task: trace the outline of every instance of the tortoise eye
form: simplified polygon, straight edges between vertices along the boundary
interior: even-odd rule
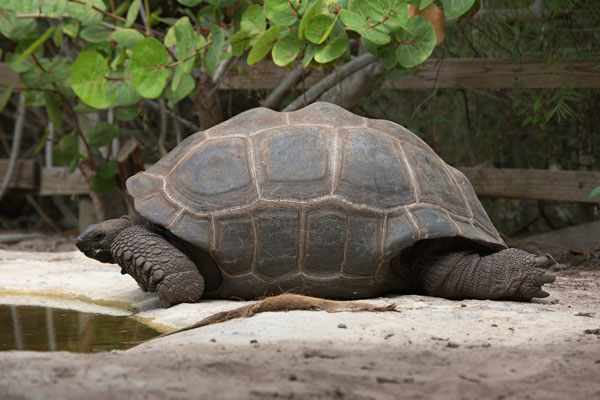
[[[92,240],[95,241],[100,241],[104,239],[105,235],[104,233],[97,233],[93,236]]]

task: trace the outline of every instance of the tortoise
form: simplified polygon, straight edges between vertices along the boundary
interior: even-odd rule
[[[129,178],[125,184],[139,215],[128,215],[89,226],[75,241],[81,252],[102,262],[118,263],[122,273],[131,275],[143,290],[158,292],[162,307],[207,298],[253,298],[291,292],[327,298],[350,299],[371,297],[394,291],[409,291],[454,299],[506,299],[523,300],[550,295],[541,288],[555,278],[541,269],[551,264],[550,258],[507,247],[484,210],[466,176],[443,161],[424,141],[402,126],[391,122],[360,117],[332,104],[320,102],[294,112],[277,112],[262,107],[246,111],[216,126],[189,136],[152,167]]]

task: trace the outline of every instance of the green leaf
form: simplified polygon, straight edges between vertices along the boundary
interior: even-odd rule
[[[100,165],[98,169],[97,174],[100,178],[109,179],[107,178],[112,178],[116,175],[117,175],[119,171],[117,162],[113,160],[109,160],[107,161],[103,161]]]
[[[363,16],[355,12],[348,10],[340,10],[339,16],[343,23],[351,30],[358,32],[363,37],[374,43],[382,45],[390,42],[391,38],[388,33],[387,33],[381,29],[372,28]]]
[[[250,43],[253,38],[250,32],[244,31],[239,31],[231,37],[230,43],[232,47],[232,54],[239,57],[250,47]]]
[[[308,43],[307,47],[306,47],[302,61],[302,68],[306,68],[311,62],[313,60],[316,49],[317,46],[311,43]]]
[[[175,70],[171,83],[171,90],[176,91],[179,86],[181,82],[181,80],[184,75],[183,69],[181,65],[179,65]]]
[[[106,7],[102,0],[86,0],[86,4],[81,4],[69,1],[66,8],[65,13],[71,16],[79,21],[84,25],[95,25],[99,23],[102,19],[102,14],[97,10],[106,11]],[[95,9],[93,7],[97,8],[98,10]]]
[[[67,6],[67,0],[42,0],[42,13],[52,18],[60,18],[66,10]]]
[[[100,25],[89,25],[84,28],[80,33],[80,37],[87,41],[91,43],[100,43],[108,40],[111,35],[113,31],[107,28]]]
[[[349,39],[345,36],[340,36],[332,39],[318,46],[315,52],[314,58],[318,62],[324,64],[334,60],[338,58],[343,55],[346,50],[349,46]]]
[[[312,43],[319,44],[326,40],[332,26],[333,26],[331,18],[327,15],[323,14],[319,14],[310,19],[306,26],[304,34],[306,38]]]
[[[2,8],[8,9],[19,12],[31,12],[35,11],[35,7],[39,7],[39,0],[3,0],[0,4]]]
[[[0,113],[3,111],[7,104],[10,99],[12,93],[13,85],[11,82],[6,88],[6,89],[1,92],[0,97]]]
[[[179,85],[175,91],[171,87],[165,91],[164,96],[168,101],[168,106],[172,109],[173,105],[188,95],[195,87],[195,82],[193,78],[189,75],[183,76]]]
[[[141,4],[141,0],[133,0],[132,4],[131,4],[127,13],[125,27],[127,28],[131,27],[137,18]]]
[[[189,74],[193,66],[195,57],[191,57],[194,55],[198,41],[197,35],[192,26],[188,17],[183,17],[178,20],[174,27],[176,42],[176,48],[178,60],[182,63],[182,72],[185,74]]]
[[[396,68],[391,71],[387,76],[388,81],[389,80],[393,80],[402,78],[410,75],[414,73],[419,67],[420,66],[416,66],[411,68],[405,69],[396,65]]]
[[[139,104],[133,104],[133,105],[118,107],[114,108],[114,114],[115,118],[124,121],[129,121],[134,119],[138,117],[139,113]]]
[[[6,37],[11,39],[11,35],[14,30],[16,26],[16,12],[12,10],[4,9],[0,9],[0,33]]]
[[[323,0],[316,0],[312,6],[307,10],[300,22],[298,29],[298,35],[299,39],[303,40],[305,36],[305,30],[308,23],[314,16],[320,13],[323,7]]]
[[[82,102],[81,103],[77,103],[73,108],[74,112],[81,115],[93,113],[97,113],[98,111],[97,109],[90,106]]]
[[[114,176],[110,178],[103,178],[97,174],[91,179],[90,184],[90,188],[95,192],[101,195],[105,195],[110,193],[116,186],[116,184]]]
[[[133,49],[138,41],[142,40],[144,37],[140,32],[134,29],[123,29],[112,32],[110,36],[116,43],[129,49]]]
[[[35,154],[39,154],[44,148],[47,142],[48,136],[49,138],[50,130],[47,128],[44,129],[44,134],[40,140],[34,151]]]
[[[153,38],[146,38],[139,41],[132,52],[131,61],[131,77],[133,86],[138,93],[142,96],[150,99],[157,98],[162,92],[171,73],[166,67],[168,59],[167,53],[163,45],[157,40]]]
[[[265,14],[268,20],[270,20],[272,25],[290,26],[295,24],[299,20],[297,16],[293,13],[291,8],[290,8],[287,0],[283,1],[285,8],[281,7],[277,7],[271,8],[267,7],[268,2],[265,2]],[[274,11],[279,9],[282,9],[282,11]]]
[[[193,7],[201,3],[203,1],[201,0],[177,0],[179,3],[185,6],[189,7]]]
[[[537,98],[533,106],[533,109],[534,113],[537,113],[540,109],[542,105],[542,98],[540,97],[541,98]]]
[[[419,10],[422,10],[431,4],[435,0],[421,0],[419,4]]]
[[[40,64],[44,70],[37,68],[33,68],[27,71],[21,73],[21,79],[26,87],[45,89],[56,89],[63,90],[62,92],[72,97],[73,93],[68,90],[70,88],[69,77],[71,74],[71,65],[67,60],[56,59],[52,61],[41,61]]]
[[[444,13],[447,19],[451,19],[459,17],[465,13],[472,7],[476,0],[442,0],[442,4]]]
[[[591,192],[588,198],[589,200],[593,200],[595,198],[600,196],[600,186],[599,186],[595,188],[591,191]]]
[[[71,37],[75,38],[78,36],[79,30],[79,23],[77,20],[70,18],[65,18],[60,26],[63,32]]]
[[[266,28],[266,24],[264,12],[262,7],[258,5],[254,4],[247,8],[245,12],[243,13],[241,23],[241,30],[243,31],[250,32],[254,36],[259,36],[264,32]]]
[[[48,116],[53,125],[56,130],[62,130],[62,111],[60,107],[59,103],[54,95],[49,91],[44,91],[46,110]]]
[[[109,67],[108,60],[97,52],[83,51],[79,55],[73,64],[71,72],[71,81],[72,87],[75,92],[86,104],[99,109],[110,107],[116,103],[115,89],[106,78],[109,71]]]
[[[247,59],[247,65],[254,65],[267,55],[274,45],[277,40],[279,36],[280,30],[280,26],[277,25],[270,28],[261,35],[256,42],[249,53]]]
[[[223,18],[222,11],[218,8],[212,5],[203,7],[198,13],[197,18],[199,25],[204,26],[209,26],[214,25],[219,26],[222,19]]]
[[[53,42],[55,46],[59,48],[62,46],[63,38],[63,33],[62,29],[55,29],[52,38]]]
[[[174,27],[172,25],[169,29],[168,27],[165,37],[163,41],[164,45],[168,48],[175,46],[176,40]]]
[[[275,13],[279,13],[284,12],[290,9],[290,6],[288,0],[265,0],[264,2],[265,10],[267,10]]]
[[[272,53],[273,62],[279,66],[286,66],[293,63],[296,58],[300,53],[302,49],[299,42],[297,38],[293,36],[285,36],[277,41],[273,48]]]
[[[77,139],[73,131],[72,133],[64,136],[59,140],[58,145],[54,147],[53,152],[53,159],[56,163],[64,165],[70,164],[74,160],[78,160],[78,146]]]
[[[207,52],[204,59],[206,67],[211,77],[213,77],[216,71],[217,66],[223,49],[224,43],[224,34],[223,30],[218,27],[214,26],[211,32],[211,44],[208,48]]]
[[[44,104],[44,97],[42,92],[40,91],[35,91],[31,90],[33,91],[25,91],[24,93],[26,101],[25,100],[25,105],[29,107],[42,107]]]
[[[395,51],[396,49],[396,43],[388,43],[387,45],[379,46],[376,51],[376,56],[378,59],[386,69],[390,69],[396,66],[397,62]]]
[[[409,19],[407,25],[407,30],[396,32],[395,36],[399,44],[396,50],[396,57],[399,64],[406,69],[420,64],[430,56],[435,46],[436,38],[435,32],[433,27],[429,21],[422,17],[417,15]]]
[[[107,122],[100,122],[89,129],[84,135],[89,145],[93,147],[101,147],[109,144],[113,140],[111,139],[117,138],[120,130],[118,126],[111,124]]]
[[[124,79],[120,84],[116,85],[116,106],[128,106],[133,104],[137,104],[142,98],[133,86],[131,78],[131,60],[126,60],[124,67],[120,67],[118,71],[114,75],[114,77]]]
[[[39,48],[43,45],[43,44],[52,34],[55,28],[54,26],[50,26],[39,39],[35,40],[19,57],[15,62],[16,66],[22,62]]]

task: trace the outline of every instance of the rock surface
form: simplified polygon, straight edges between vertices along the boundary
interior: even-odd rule
[[[12,351],[0,353],[0,398],[19,399],[56,398],[64,399],[149,398],[265,399],[276,398],[313,399],[368,399],[421,398],[425,399],[486,398],[600,399],[600,271],[595,270],[566,274],[560,272],[556,282],[547,286],[552,297],[529,303],[494,301],[452,301],[424,296],[392,296],[366,301],[379,305],[395,303],[400,312],[366,313],[309,311],[269,312],[245,319],[238,319],[152,340],[130,350],[96,354]],[[120,275],[118,267],[89,260],[78,253],[31,253],[0,250],[0,303],[41,304],[119,315],[129,314],[165,332],[186,326],[216,312],[236,308],[247,302],[209,301],[161,309],[155,294],[141,292],[131,277]]]

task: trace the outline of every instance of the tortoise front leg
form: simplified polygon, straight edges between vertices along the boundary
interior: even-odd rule
[[[111,249],[114,259],[121,267],[121,273],[126,273],[133,277],[144,291],[158,292],[161,306],[165,307],[186,302],[197,302],[201,297],[204,290],[204,279],[193,262],[188,257],[159,234],[146,225],[136,225],[123,230],[112,242]]]
[[[554,276],[546,273],[540,268],[548,265],[551,261],[546,256],[537,256],[518,249],[511,248],[482,257],[471,252],[465,251],[450,252],[446,254],[441,254],[427,264],[423,265],[422,284],[426,292],[431,295],[455,299],[471,298],[476,299],[497,299],[526,300],[547,297],[548,293],[542,290],[542,286],[555,280]]]

